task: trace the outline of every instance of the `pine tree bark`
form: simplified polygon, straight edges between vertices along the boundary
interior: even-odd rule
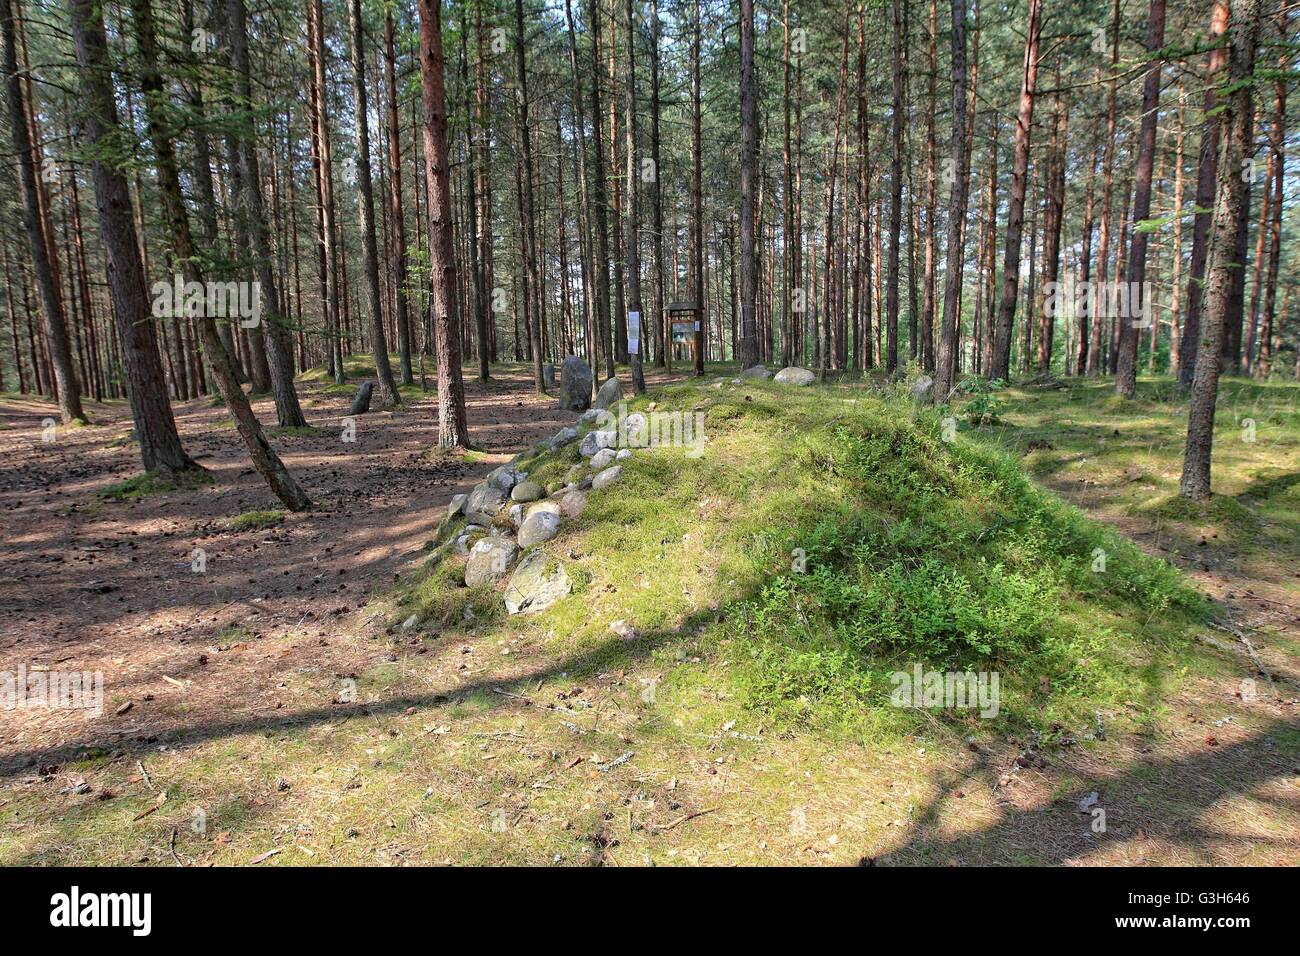
[[[412,352],[412,341],[408,292],[407,250],[402,191],[401,162],[401,142],[396,79],[396,68],[394,44],[394,27],[391,9],[386,9],[384,28],[385,58],[385,81],[387,105],[388,140],[388,189],[391,253],[393,274],[395,321],[399,345],[400,385],[413,385]]]
[[[627,47],[626,51],[625,120],[626,164],[626,214],[624,240],[625,269],[629,338],[628,348],[634,394],[640,395],[645,392],[641,353],[645,346],[646,332],[642,306],[640,276],[641,270],[639,248],[640,244],[636,152],[636,73],[634,0],[624,0]],[[634,347],[630,336],[631,326],[630,315],[638,314],[639,328],[638,340]]]
[[[1244,215],[1246,184],[1239,173],[1252,145],[1252,77],[1260,30],[1260,0],[1232,0],[1227,84],[1220,130],[1221,144],[1217,165],[1218,176],[1205,285],[1204,313],[1192,384],[1180,495],[1191,500],[1205,500],[1211,495],[1211,464],[1214,422],[1220,372],[1220,354],[1236,265],[1239,227]]]
[[[951,0],[951,65],[953,117],[950,151],[953,174],[950,185],[943,313],[933,395],[934,401],[941,404],[947,402],[955,383],[958,326],[964,252],[961,247],[967,204],[968,178],[963,174],[969,164],[966,131],[955,118],[962,115],[966,102],[966,15],[965,0]]]
[[[992,360],[989,367],[989,379],[1009,379],[1013,320],[1016,310],[1029,154],[1042,25],[1042,0],[1029,0],[1025,50],[1017,124],[1004,258],[1004,273],[994,333]]]
[[[128,393],[144,470],[173,473],[202,470],[185,451],[179,437],[167,393],[154,320],[163,316],[153,316],[133,218],[128,182],[108,159],[113,141],[123,133],[119,127],[102,12],[95,0],[70,0],[72,34],[81,85],[84,139],[94,157],[91,164],[101,236],[104,246],[112,311],[121,340],[129,386]]]
[[[401,397],[392,373],[383,321],[375,223],[375,210],[371,169],[368,98],[365,75],[364,28],[361,16],[361,0],[349,0],[348,7],[352,67],[358,208],[363,258],[362,267],[366,285],[367,309],[370,314],[370,342],[376,370],[376,402],[382,409],[401,406]]]
[[[887,371],[894,371],[898,364],[900,245],[902,221],[903,134],[903,90],[906,65],[906,53],[903,41],[904,23],[907,15],[906,0],[892,0],[894,73],[893,78],[891,179],[891,200],[886,288],[886,324],[885,363]]]
[[[81,402],[81,388],[73,365],[71,342],[63,304],[54,271],[48,239],[48,225],[42,212],[36,159],[27,118],[27,106],[17,60],[17,22],[10,0],[0,0],[0,29],[3,33],[3,63],[12,139],[18,167],[18,178],[23,202],[24,224],[30,245],[34,277],[42,301],[42,315],[61,419],[64,424],[89,422]]]
[[[741,0],[740,45],[741,162],[740,169],[741,208],[740,213],[740,292],[741,300],[740,333],[737,356],[742,371],[759,363],[756,332],[757,274],[755,255],[755,190],[757,139],[757,109],[754,52],[754,15],[753,0]]]
[[[418,0],[420,24],[420,63],[422,86],[422,118],[430,244],[432,299],[438,371],[439,448],[469,447],[469,439],[464,389],[461,367],[460,326],[456,295],[457,269],[452,228],[453,212],[449,175],[445,67],[441,36],[441,0]]]
[[[514,0],[515,45],[515,79],[516,131],[523,159],[523,221],[520,225],[524,235],[525,266],[530,286],[540,304],[542,300],[542,283],[539,269],[533,188],[533,161],[531,131],[529,124],[529,110],[522,0]],[[537,309],[529,328],[535,389],[539,393],[546,393],[542,367],[544,359],[541,309]]]
[[[272,269],[273,257],[261,191],[261,182],[256,147],[256,128],[241,130],[236,140],[240,167],[241,204],[260,290],[267,355],[279,426],[302,427],[307,424],[295,390],[292,351]],[[245,5],[243,0],[226,0],[236,98],[244,109],[251,109],[253,103]]]
[[[1206,88],[1196,190],[1194,202],[1195,210],[1187,292],[1187,305],[1180,344],[1179,372],[1178,383],[1185,390],[1192,386],[1197,356],[1202,336],[1200,331],[1205,273],[1208,256],[1212,210],[1215,205],[1219,142],[1222,119],[1216,108],[1217,98],[1216,87],[1227,59],[1227,52],[1219,44],[1228,26],[1229,16],[1229,0],[1215,0],[1207,42],[1211,48],[1206,61]]]
[[[151,0],[130,0],[141,58],[146,115],[157,164],[157,175],[165,220],[177,260],[187,281],[204,281],[191,232],[180,184],[179,169],[171,136],[162,118],[165,94],[159,72]],[[214,318],[205,313],[196,317],[203,349],[212,371],[217,388],[249,452],[254,465],[276,495],[290,510],[299,511],[309,508],[311,503],[272,448],[237,379],[229,354],[223,344]],[[76,0],[89,5],[95,0]]]
[[[1120,324],[1120,343],[1115,390],[1122,398],[1135,398],[1140,315],[1151,310],[1151,303],[1144,300],[1148,232],[1141,228],[1142,222],[1150,217],[1152,175],[1156,145],[1156,136],[1162,63],[1157,59],[1151,65],[1144,80],[1137,162],[1135,173],[1132,237],[1128,263],[1129,315],[1115,317]],[[1151,0],[1149,9],[1147,45],[1148,56],[1155,56],[1164,44],[1166,0]],[[1133,299],[1144,299],[1138,308],[1133,307]],[[1157,318],[1153,313],[1150,320],[1156,322]]]
[[[588,26],[592,36],[591,73],[592,138],[591,147],[592,188],[591,205],[595,214],[596,244],[595,270],[597,335],[596,340],[598,364],[604,363],[606,380],[615,375],[614,356],[611,340],[608,202],[602,128],[600,40],[600,11],[597,0],[588,0]]]

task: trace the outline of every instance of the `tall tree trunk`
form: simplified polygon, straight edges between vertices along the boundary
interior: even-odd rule
[[[1152,174],[1156,145],[1156,136],[1162,63],[1156,58],[1148,70],[1143,85],[1142,106],[1137,163],[1135,174],[1132,238],[1128,264],[1129,315],[1115,317],[1120,324],[1120,347],[1116,381],[1116,393],[1128,399],[1135,398],[1139,331],[1141,314],[1152,311],[1150,302],[1145,301],[1143,286],[1146,277],[1147,231],[1140,226],[1150,215]],[[1166,0],[1150,0],[1147,45],[1148,56],[1156,57],[1164,42]],[[1142,298],[1141,307],[1134,308],[1133,301]],[[1152,313],[1151,322],[1159,319]]]
[[[1204,313],[1192,384],[1180,495],[1191,500],[1204,500],[1211,494],[1211,460],[1223,330],[1229,307],[1234,270],[1238,267],[1237,247],[1239,227],[1244,214],[1246,184],[1239,173],[1252,145],[1252,78],[1260,29],[1260,0],[1232,0],[1227,86],[1223,104],[1217,188],[1210,240],[1210,253],[1206,273]]]
[[[969,163],[966,132],[957,118],[961,116],[966,102],[966,0],[951,0],[951,44],[952,108],[953,118],[950,151],[953,174],[950,183],[946,264],[942,323],[933,397],[936,403],[946,403],[954,386],[960,299],[964,258],[961,239],[966,215],[968,179],[964,174]]]
[[[390,8],[385,10],[384,34],[385,50],[385,71],[388,131],[388,189],[391,253],[393,275],[395,320],[399,346],[400,385],[413,385],[412,344],[408,298],[407,252],[402,197],[401,168],[401,144],[396,79],[393,18]]]
[[[523,161],[523,221],[520,225],[524,235],[525,266],[530,287],[535,292],[538,304],[542,302],[542,283],[539,269],[533,191],[533,165],[531,132],[529,124],[529,111],[522,0],[515,0],[515,59],[516,73],[514,90],[516,103],[517,134]],[[545,393],[543,370],[543,318],[540,308],[534,312],[530,328],[531,348],[535,391]]]
[[[927,108],[926,117],[926,169],[925,192],[924,300],[922,305],[920,326],[922,367],[928,372],[935,369],[934,332],[938,230],[936,224],[936,181],[937,147],[935,128],[937,66],[937,37],[938,33],[937,0],[930,0],[928,40]],[[964,110],[954,115],[964,118]]]
[[[758,345],[756,335],[757,275],[755,255],[755,186],[757,154],[757,105],[754,54],[754,17],[753,0],[741,0],[740,59],[741,151],[740,176],[741,203],[740,218],[740,292],[741,300],[740,337],[738,343],[738,357],[741,370],[758,364]]]
[[[592,126],[593,133],[591,154],[593,175],[591,204],[596,215],[596,313],[598,332],[596,339],[598,359],[604,359],[606,380],[615,376],[614,355],[611,341],[608,204],[602,130],[600,40],[600,12],[598,0],[589,0],[588,25],[592,35],[591,82]]]
[[[1100,224],[1097,273],[1100,287],[1105,288],[1108,275],[1110,252],[1113,239],[1113,197],[1119,30],[1120,0],[1114,0],[1111,30],[1111,58],[1107,98],[1107,124],[1103,163],[1102,213]],[[1106,360],[1103,340],[1105,309],[1099,307],[1092,316],[1086,370],[1089,375],[1099,375],[1104,371]]]
[[[666,367],[671,335],[664,312],[663,219],[660,161],[660,30],[658,0],[651,0],[651,64],[651,164],[654,174],[651,189],[653,239],[652,243],[655,284],[654,301],[655,355],[654,364],[658,367]]]
[[[1202,336],[1200,330],[1212,211],[1215,206],[1218,155],[1222,118],[1216,108],[1217,98],[1216,86],[1227,60],[1227,52],[1219,43],[1229,25],[1229,0],[1215,0],[1207,42],[1210,48],[1206,63],[1206,88],[1196,191],[1194,202],[1195,210],[1187,292],[1187,305],[1180,344],[1179,372],[1178,383],[1183,390],[1192,387],[1197,357]]]
[[[627,59],[625,96],[626,183],[626,215],[624,239],[625,271],[629,337],[628,348],[634,394],[645,393],[641,354],[646,338],[642,310],[640,282],[639,228],[636,153],[636,84],[634,0],[625,0]],[[639,326],[637,341],[632,341],[632,314],[637,314]]]
[[[151,0],[131,0],[142,67],[141,81],[145,91],[146,115],[157,164],[157,176],[165,220],[177,260],[187,281],[203,282],[203,278],[180,186],[179,170],[171,135],[164,123],[166,96],[158,66]],[[311,504],[270,445],[237,379],[228,353],[223,344],[214,318],[205,312],[196,318],[203,348],[213,373],[217,388],[249,452],[254,465],[276,495],[290,510],[299,511],[309,508]],[[89,6],[95,0],[76,0]]]
[[[1286,74],[1293,54],[1285,48],[1278,58],[1279,77],[1275,80],[1275,103],[1271,134],[1271,144],[1274,172],[1267,273],[1265,285],[1258,356],[1254,370],[1257,376],[1266,378],[1270,373],[1273,356],[1273,341],[1275,330],[1275,313],[1280,261],[1280,246],[1282,229],[1285,158],[1287,91]],[[1284,0],[1278,16],[1279,35],[1284,44],[1287,39],[1290,0]]]
[[[71,342],[48,237],[49,227],[42,210],[35,148],[31,138],[22,80],[17,63],[17,21],[10,0],[0,0],[0,28],[3,32],[3,58],[11,133],[18,166],[18,178],[23,200],[24,224],[30,245],[35,281],[41,297],[46,341],[48,345],[62,421],[66,424],[89,421],[82,407],[80,387],[73,364]]]
[[[333,183],[333,154],[330,131],[325,59],[325,28],[322,0],[311,0],[315,30],[312,40],[315,49],[313,85],[318,106],[316,113],[321,167],[319,200],[321,207],[327,271],[327,297],[322,306],[326,313],[330,363],[336,384],[343,384],[346,378],[343,364],[342,295],[339,278],[338,230],[336,223]]]
[[[1004,258],[1004,273],[995,327],[992,360],[989,367],[989,379],[1009,379],[1013,319],[1016,308],[1030,143],[1042,24],[1042,0],[1029,0],[1026,41],[1017,124]]]
[[[107,162],[108,145],[123,134],[119,127],[102,12],[95,0],[71,0],[70,8],[73,39],[80,76],[85,141],[93,154],[92,168],[101,237],[104,245],[112,310],[121,339],[129,386],[128,394],[144,469],[148,471],[178,472],[203,470],[186,454],[178,434],[167,392],[153,319],[164,316],[150,314],[150,301],[131,208],[129,186],[122,173]],[[172,302],[172,318],[181,303]]]
[[[903,38],[905,20],[907,16],[907,0],[892,0],[894,73],[893,78],[892,123],[893,142],[891,161],[891,204],[889,228],[888,271],[886,282],[886,369],[891,372],[898,366],[899,284],[903,159],[903,90],[906,67],[906,50]]]
[[[467,415],[461,369],[460,326],[456,297],[457,273],[452,227],[453,209],[449,178],[445,68],[441,37],[441,0],[419,0],[420,34],[420,61],[422,85],[422,119],[428,202],[432,298],[438,369],[439,447],[445,449],[469,446]]]
[[[375,212],[370,157],[369,114],[365,72],[364,29],[361,17],[361,0],[349,0],[348,10],[351,44],[355,136],[356,146],[356,170],[359,220],[363,258],[362,267],[366,283],[367,307],[370,314],[370,336],[376,372],[377,400],[380,407],[388,408],[400,406],[401,400],[391,369],[382,313],[377,244],[375,234]]]
[[[241,202],[261,292],[262,324],[266,331],[267,355],[279,424],[283,427],[303,427],[306,423],[295,389],[291,346],[272,270],[273,258],[261,191],[261,182],[256,147],[256,125],[250,114],[248,121],[250,128],[240,130],[237,141],[240,170]],[[240,107],[251,112],[253,107],[246,16],[244,0],[227,0],[227,13],[235,91]]]

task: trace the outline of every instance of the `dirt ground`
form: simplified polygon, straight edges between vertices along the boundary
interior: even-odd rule
[[[522,625],[503,642],[407,639],[388,630],[380,595],[417,565],[448,500],[519,450],[574,418],[533,393],[526,368],[500,368],[490,389],[467,382],[472,438],[484,453],[465,460],[429,455],[437,432],[433,396],[359,418],[355,445],[339,438],[350,397],[303,386],[304,411],[318,433],[273,440],[318,507],[263,530],[231,531],[231,518],[278,505],[248,464],[224,410],[197,401],[176,407],[182,438],[215,479],[213,486],[125,502],[100,500],[98,491],[139,471],[125,405],[91,407],[96,426],[41,435],[49,404],[11,401],[0,406],[0,670],[29,666],[104,672],[106,708],[98,719],[58,708],[0,713],[0,803],[15,831],[11,862],[260,862],[274,846],[278,863],[395,863],[426,860],[430,846],[455,847],[458,862],[552,862],[562,833],[591,841],[589,860],[615,864],[650,859],[721,863],[1014,863],[1295,865],[1300,769],[1294,758],[1300,629],[1289,557],[1267,568],[1243,565],[1219,542],[1185,538],[1124,510],[1106,489],[1047,479],[1053,489],[1184,568],[1232,612],[1277,684],[1261,679],[1258,702],[1233,699],[1242,677],[1258,674],[1236,634],[1217,632],[1232,669],[1188,679],[1141,732],[1051,753],[1048,762],[1024,764],[1020,739],[953,753],[932,742],[899,749],[771,736],[735,717],[705,675],[645,729],[637,721],[639,688],[668,665],[654,658],[573,684],[570,660]],[[361,707],[328,702],[343,677],[382,673],[386,661],[399,682]],[[189,806],[243,807],[248,821],[199,840],[184,825]],[[1110,815],[1109,837],[1097,838],[1077,801],[1095,789]],[[607,759],[634,748],[636,763],[590,771],[597,748]],[[497,834],[488,814],[508,809],[510,831]],[[197,547],[206,554],[206,573],[191,570]],[[256,411],[273,420],[270,401]]]
[[[66,746],[93,744],[111,750],[116,740],[157,737],[182,724],[267,715],[280,707],[275,675],[293,667],[330,669],[343,676],[375,660],[347,641],[330,641],[339,620],[364,610],[371,595],[420,562],[421,550],[454,493],[467,491],[493,467],[574,419],[551,398],[534,394],[528,368],[498,367],[489,386],[466,381],[471,440],[481,452],[466,460],[430,454],[437,437],[436,392],[408,401],[402,409],[358,415],[354,443],[340,437],[351,397],[300,385],[304,412],[316,434],[273,437],[275,446],[316,506],[267,529],[230,530],[231,519],[251,511],[276,509],[281,506],[252,468],[224,408],[202,400],[176,404],[176,421],[186,449],[213,475],[211,487],[146,496],[138,501],[101,500],[98,492],[141,471],[126,404],[88,405],[91,428],[46,428],[53,406],[33,399],[0,402],[0,670],[36,669],[103,672],[106,713],[87,726],[82,712],[53,709],[6,711],[0,721],[0,771],[10,773],[54,757]],[[253,406],[264,423],[274,422],[273,402],[260,398]],[[185,690],[183,708],[159,705],[180,684]],[[260,641],[278,637],[273,655],[257,652]],[[202,572],[195,572],[196,550],[202,550]],[[650,371],[651,383],[668,380]]]

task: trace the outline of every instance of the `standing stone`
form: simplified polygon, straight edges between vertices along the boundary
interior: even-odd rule
[[[601,385],[594,402],[594,407],[599,410],[606,410],[624,397],[621,385],[616,377],[612,377]]]
[[[370,410],[371,402],[374,386],[373,381],[367,380],[360,386],[349,410],[349,415],[356,415],[365,413]]]
[[[590,408],[592,387],[594,378],[592,371],[585,361],[575,356],[569,356],[564,359],[561,370],[559,403],[561,408],[573,411],[583,411]]]
[[[553,363],[545,363],[543,366],[543,379],[544,387],[548,388],[554,388],[556,383],[555,367]]]

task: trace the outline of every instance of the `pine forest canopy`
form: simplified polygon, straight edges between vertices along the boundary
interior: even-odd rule
[[[577,354],[595,370],[594,387],[627,364],[640,392],[643,368],[689,364],[694,343],[676,332],[672,309],[698,304],[701,360],[807,366],[831,375],[918,366],[941,405],[969,378],[1113,376],[1119,396],[1133,398],[1138,372],[1173,375],[1190,398],[1183,494],[1208,496],[1211,432],[1219,375],[1300,376],[1300,327],[1295,318],[1294,181],[1286,162],[1297,28],[1294,0],[1064,0],[953,0],[765,0],[494,0],[391,2],[376,0],[0,0],[6,94],[0,247],[6,297],[0,319],[0,390],[56,396],[64,422],[87,418],[81,401],[129,397],[146,469],[198,471],[177,435],[170,404],[220,394],[257,469],[292,510],[311,505],[267,440],[245,394],[273,394],[278,426],[305,426],[294,375],[321,366],[342,386],[350,355],[373,353],[376,401],[400,406],[404,387],[437,379],[440,446],[471,446],[463,376],[487,381],[494,362],[528,363],[538,391],[549,388],[545,367]],[[628,314],[642,317],[630,349]]]

